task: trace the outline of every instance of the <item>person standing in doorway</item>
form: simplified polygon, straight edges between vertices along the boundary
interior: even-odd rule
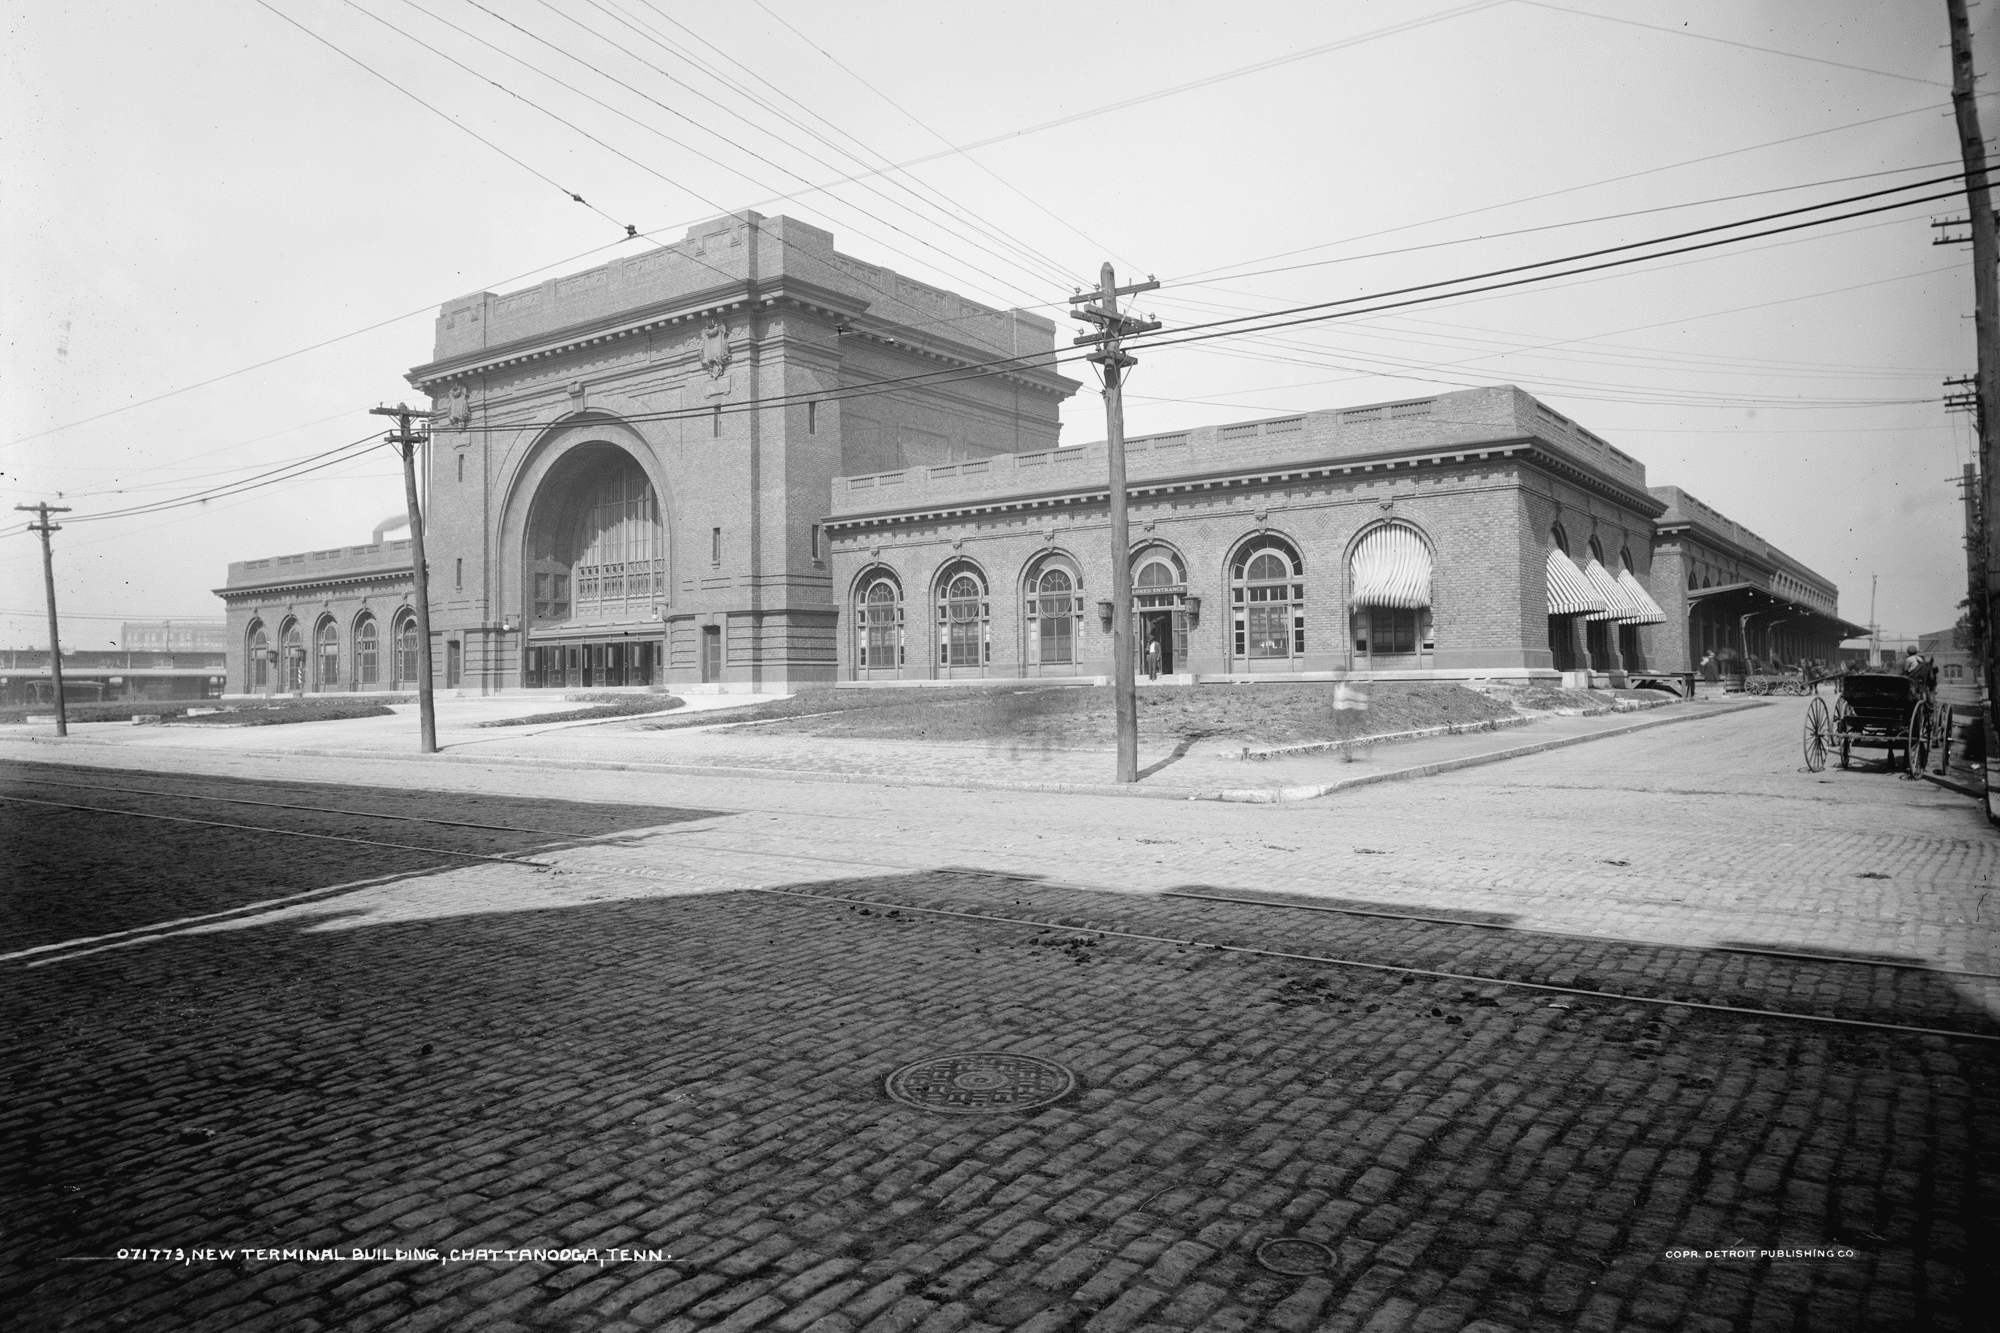
[[[1149,641],[1145,654],[1147,675],[1150,680],[1157,680],[1159,675],[1162,656],[1161,646],[1157,637],[1152,637]]]

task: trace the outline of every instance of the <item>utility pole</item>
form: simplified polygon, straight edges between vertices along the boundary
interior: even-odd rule
[[[420,724],[420,753],[430,754],[437,751],[428,593],[428,573],[415,468],[415,448],[428,440],[427,434],[412,430],[411,418],[420,414],[400,403],[395,408],[379,407],[370,409],[371,414],[397,418],[400,428],[384,438],[397,447],[403,462],[414,581],[414,603],[418,644],[418,685]]]
[[[1987,176],[1986,155],[1977,112],[1972,42],[1965,0],[1947,0],[1953,71],[1953,102],[1964,168],[1973,256],[1977,366],[1975,390],[1982,519],[1979,599],[1983,631],[1978,648],[1984,687],[1989,820],[1996,818],[1991,776],[2000,765],[2000,732],[1996,732],[1993,716],[1996,700],[2000,700],[2000,668],[1996,667],[1996,638],[1993,614],[1995,575],[1993,561],[2000,548],[1995,526],[2000,514],[1994,487],[1995,431],[2000,425],[2000,244]]]
[[[1122,408],[1122,372],[1138,362],[1122,350],[1122,337],[1161,328],[1159,321],[1145,321],[1118,314],[1117,298],[1159,288],[1155,279],[1122,288],[1117,286],[1113,266],[1107,260],[1101,268],[1099,289],[1070,297],[1072,302],[1090,302],[1071,312],[1071,317],[1095,323],[1098,331],[1074,338],[1074,345],[1096,344],[1098,349],[1086,358],[1103,367],[1109,482],[1114,705],[1116,722],[1117,782],[1137,782],[1137,732],[1129,528],[1126,491]]]
[[[56,708],[56,735],[67,737],[66,707],[60,655],[58,620],[52,566],[51,534],[62,529],[50,519],[51,513],[71,512],[69,507],[54,506],[41,502],[34,505],[16,505],[16,510],[38,514],[40,522],[28,524],[28,530],[40,533],[44,567],[46,603],[49,627],[50,661]]]

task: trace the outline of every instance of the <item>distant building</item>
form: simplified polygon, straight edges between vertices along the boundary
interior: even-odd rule
[[[62,655],[65,700],[72,702],[195,701],[222,696],[227,675],[226,654],[219,650],[200,652],[131,652],[119,650],[65,651]],[[54,684],[47,649],[0,650],[0,706],[54,705]]]
[[[1976,654],[1969,648],[1959,645],[1956,628],[1934,631],[1920,635],[1916,645],[1920,652],[1930,657],[1938,668],[1938,697],[1953,703],[1974,704],[1980,701],[1981,683]]]
[[[125,651],[180,653],[225,653],[229,644],[226,619],[125,622],[121,626],[119,645]]]

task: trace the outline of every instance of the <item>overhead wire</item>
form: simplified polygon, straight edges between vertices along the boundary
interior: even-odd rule
[[[1481,213],[1538,201],[1709,162],[1832,134],[1841,133],[1922,113],[1948,109],[1947,104],[1927,104],[1922,106],[1793,135],[1613,176],[1524,197],[1350,237],[1343,240],[1265,255],[1255,259],[1236,262],[1218,269],[1200,271],[1170,281],[1184,283],[1248,263],[1259,263],[1334,245],[1348,244],[1398,232],[1442,223]],[[434,301],[415,309],[312,344],[143,399],[5,441],[7,445],[17,444],[95,422],[209,386],[239,375],[249,373],[406,320],[433,313],[440,303]],[[1040,126],[1012,132],[981,142],[949,146],[942,152],[903,161],[883,170],[901,170],[955,154],[968,156],[973,150],[1044,128],[1120,108],[1125,103],[1115,103],[1080,113],[1061,122],[1048,122]],[[615,248],[631,237],[621,237],[616,240],[593,247],[566,258],[542,264],[507,279],[485,285],[490,288],[503,287],[549,269],[563,267],[601,251]],[[1224,72],[1204,80],[1148,95],[1148,100],[1254,72],[1264,67],[1258,64]],[[683,222],[639,230],[638,238],[648,238],[665,230],[674,230],[690,224]],[[1337,43],[1298,53],[1296,58],[1302,59],[1338,48],[1342,44]],[[1433,17],[1432,22],[1470,12],[1478,6]],[[2000,96],[2000,91],[1975,93],[1980,98]],[[386,81],[386,77],[369,68],[368,73]],[[308,30],[301,28],[323,44],[332,46]],[[343,52],[339,52],[345,58],[362,63]],[[453,119],[439,110],[439,115],[448,120]],[[257,1],[267,9],[272,8],[262,0]],[[527,167],[541,179],[550,180]],[[1387,29],[1379,35],[1389,35]]]
[[[1035,280],[1071,285],[1075,275],[1067,265],[986,224],[976,215],[908,172],[890,172],[881,178],[926,208],[942,215],[950,226],[968,228],[986,240],[984,251],[1035,276]],[[836,141],[761,96],[714,65],[698,60],[653,26],[602,0],[585,0],[590,5],[699,74],[858,165],[870,165],[867,158]],[[882,163],[888,158],[754,71],[677,20],[649,5],[652,13],[676,27]],[[748,117],[718,98],[708,97],[629,48],[617,48],[666,78],[689,90],[761,134],[803,151],[767,126]],[[900,199],[894,199],[868,181],[856,182],[889,205],[903,209],[933,227],[941,224]],[[544,6],[615,48],[616,44],[577,17],[541,0]],[[843,169],[811,152],[805,155],[828,171]],[[917,186],[938,198],[929,198]]]

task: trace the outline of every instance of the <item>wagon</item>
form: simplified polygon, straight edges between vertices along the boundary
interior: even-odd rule
[[[1934,749],[1942,758],[1949,733],[1930,694],[1906,677],[1876,674],[1861,674],[1836,677],[1837,698],[1830,710],[1822,697],[1812,697],[1806,712],[1803,743],[1807,770],[1817,773],[1825,767],[1828,751],[1837,750],[1841,768],[1849,767],[1854,749],[1882,749],[1887,768],[1906,767],[1912,774],[1924,770]]]

